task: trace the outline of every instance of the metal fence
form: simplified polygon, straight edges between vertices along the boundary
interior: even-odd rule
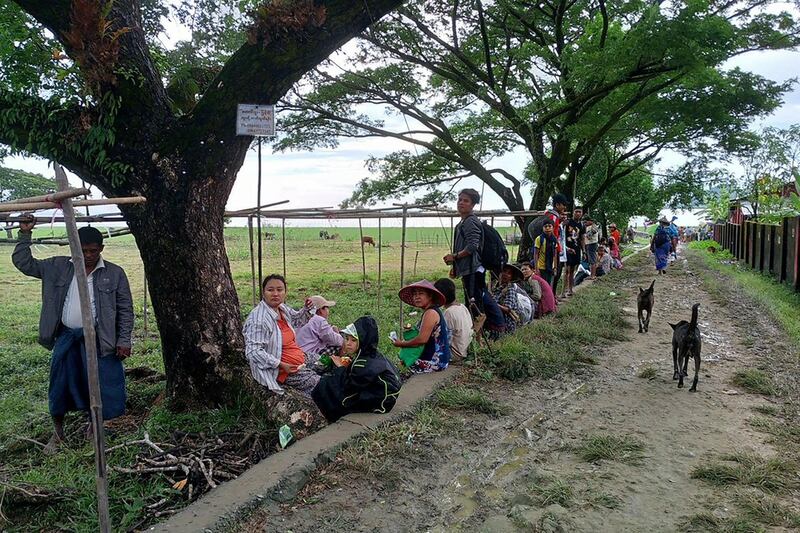
[[[775,278],[779,282],[789,284],[796,291],[800,291],[800,217],[783,218],[781,224],[766,224],[750,221],[739,224],[715,224],[713,230],[714,239],[741,261],[758,271]]]

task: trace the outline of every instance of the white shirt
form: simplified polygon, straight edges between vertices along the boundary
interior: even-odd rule
[[[473,332],[472,325],[473,327],[472,317],[468,309],[463,305],[454,303],[444,309],[444,314],[447,325],[450,332],[450,345],[453,355],[461,357],[465,357],[470,343],[472,339]]]
[[[77,276],[74,275],[66,296],[62,312],[61,321],[67,328],[83,328],[80,300],[77,281]],[[94,273],[105,266],[101,256],[93,271],[87,275],[88,281],[88,289],[91,305],[93,322],[96,322],[97,315],[95,301],[95,296],[93,288],[94,279]]]

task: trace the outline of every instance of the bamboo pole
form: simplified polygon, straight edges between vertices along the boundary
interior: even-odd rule
[[[143,323],[144,337],[147,338],[148,334],[148,288],[146,272],[144,272],[143,275]]]
[[[257,210],[257,231],[258,273],[259,284],[263,279],[263,255],[262,232],[262,226],[261,211]],[[258,150],[257,148],[258,160],[257,187],[257,197],[256,204],[261,205],[262,173],[262,157],[261,153],[262,139],[260,136],[258,139]]]
[[[125,218],[115,213],[113,217],[99,215],[85,216],[76,216],[75,218],[76,222],[125,222]],[[18,215],[6,215],[0,214],[0,221],[5,222],[18,222],[31,221],[30,217]],[[65,218],[61,216],[53,217],[37,216],[32,219],[37,223],[47,223],[56,222],[63,223]]]
[[[452,215],[450,218],[450,241],[449,248],[451,253],[453,253],[454,239],[454,221]]]
[[[400,287],[404,287],[405,279],[404,275],[405,273],[405,257],[406,235],[407,220],[406,216],[408,207],[407,204],[403,204],[403,210],[401,238],[401,249],[400,272]],[[404,312],[402,299],[400,302],[400,309],[399,313],[400,319],[400,324],[401,332],[404,327]]]
[[[257,211],[262,210],[266,208],[275,206],[285,204],[290,202],[290,200],[282,200],[284,201],[275,202],[268,204],[258,206],[251,208],[247,208],[239,210],[229,211],[225,212],[225,217],[240,216],[249,216]]]
[[[250,259],[251,271],[252,293],[252,297],[253,307],[257,306],[256,279],[255,267],[254,246],[253,221],[253,216],[248,216],[248,227],[249,243]],[[261,282],[259,279],[259,285]]]
[[[66,221],[68,234],[81,306],[84,340],[87,359],[90,406],[90,419],[92,427],[95,453],[97,501],[100,532],[110,532],[110,526],[108,502],[108,485],[105,452],[101,394],[98,373],[97,341],[93,322],[90,296],[88,290],[88,278],[84,266],[84,259],[74,216],[73,202],[69,197],[62,201],[62,207]],[[69,187],[66,174],[60,165],[54,162],[57,183],[63,191]]]
[[[364,239],[362,223],[362,219],[360,218],[358,219],[359,225],[360,241],[362,264],[362,283],[363,289],[366,293],[367,289],[366,266],[365,260]]]
[[[413,275],[416,280],[417,274],[417,263],[419,254],[419,250],[418,249],[415,253],[414,266],[413,271]]]
[[[63,199],[81,196],[88,194],[90,191],[84,187],[85,188],[69,188],[65,190],[38,196],[17,199],[4,202],[0,205],[37,203],[42,202],[55,202]]]
[[[382,300],[382,249],[382,222],[380,218],[378,220],[378,263],[377,286],[377,297],[378,309],[379,311],[381,306]]]
[[[287,271],[286,244],[285,223],[286,218],[281,219],[282,227],[282,249],[283,271],[283,275],[286,279]]]
[[[140,196],[136,197],[125,197],[110,199],[101,199],[79,200],[72,201],[73,207],[87,206],[110,205],[135,204],[144,203],[146,198]],[[43,201],[41,202],[11,204],[0,204],[0,212],[17,212],[50,209],[57,209],[62,207],[60,203]]]

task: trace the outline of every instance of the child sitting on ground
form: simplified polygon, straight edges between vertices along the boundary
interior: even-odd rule
[[[460,358],[465,358],[473,336],[473,324],[472,317],[468,309],[462,304],[455,301],[456,288],[454,282],[447,278],[441,278],[434,283],[434,287],[442,293],[445,298],[444,313],[445,320],[450,332],[450,343],[451,355]]]
[[[343,366],[340,356],[331,356],[336,367],[331,374],[323,375],[311,395],[316,404],[328,420],[332,422],[349,413],[356,412],[368,412],[385,413],[391,411],[397,399],[402,384],[399,373],[393,364],[377,350],[379,336],[377,323],[373,317],[363,316],[341,331],[343,338],[342,357],[351,357],[352,361],[349,366]]]

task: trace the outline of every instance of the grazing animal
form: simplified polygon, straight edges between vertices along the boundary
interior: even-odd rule
[[[361,238],[361,242],[362,246],[365,244],[369,244],[375,248],[376,244],[372,236],[364,236]]]
[[[321,230],[319,233],[319,238],[323,240],[329,240],[330,238],[329,232],[326,230]]]
[[[682,388],[684,377],[688,375],[687,372],[688,361],[691,356],[694,360],[694,377],[690,392],[696,392],[701,358],[701,333],[698,327],[698,309],[701,304],[695,304],[692,309],[692,314],[690,322],[683,320],[676,324],[670,324],[673,330],[673,337],[672,342],[674,371],[673,380],[679,380],[678,388]]]
[[[276,238],[276,234],[275,233],[265,232],[264,235],[265,240],[273,240]]]
[[[637,297],[637,303],[639,327],[639,333],[648,332],[649,328],[649,324],[654,304],[654,285],[655,281],[654,279],[649,288],[645,290],[639,287],[639,293]],[[647,313],[647,318],[644,317],[645,310]]]
[[[337,240],[340,238],[340,234],[338,233],[334,233],[330,235],[329,240]]]

